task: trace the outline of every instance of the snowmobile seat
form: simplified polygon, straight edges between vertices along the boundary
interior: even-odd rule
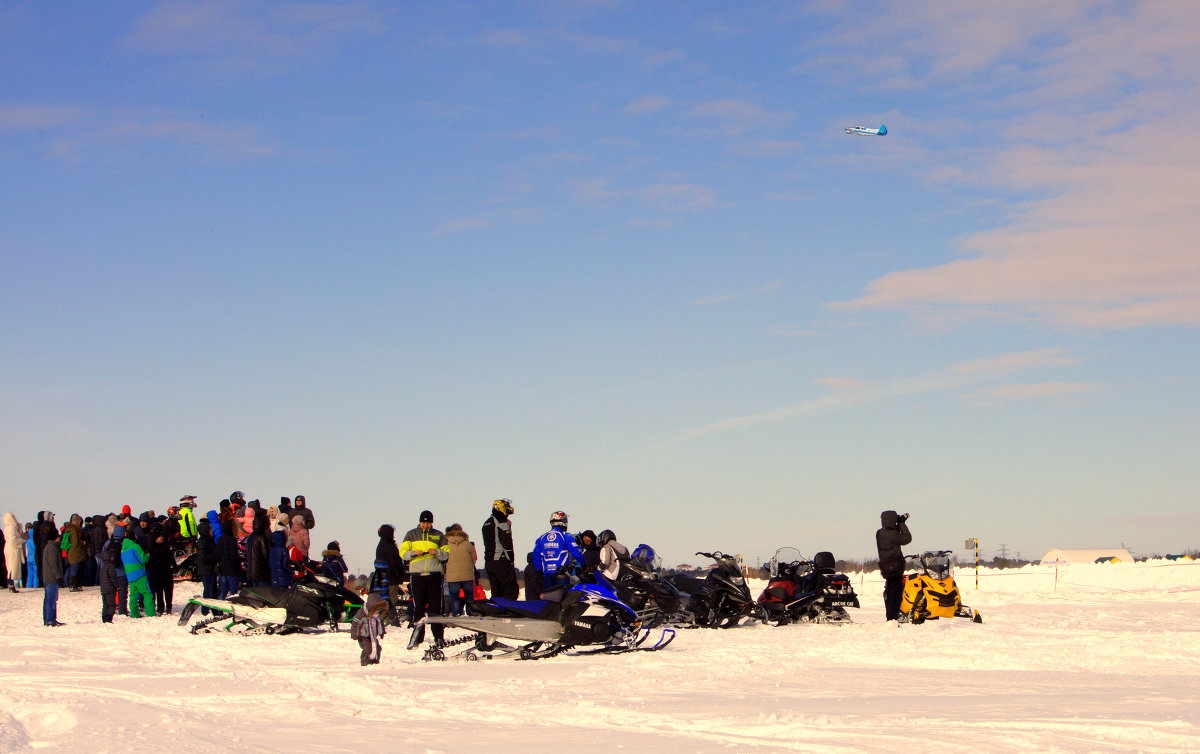
[[[815,554],[813,560],[814,569],[817,573],[826,575],[835,573],[836,567],[836,562],[834,557],[831,552],[823,551]]]
[[[491,601],[496,609],[491,611],[484,611],[483,615],[495,615],[507,612],[539,619],[556,619],[559,607],[557,603],[544,600],[532,600],[522,601],[503,598],[493,598]]]
[[[230,597],[229,601],[236,604],[240,604],[252,607],[281,607],[286,605],[289,589],[277,587],[243,587],[238,594]]]

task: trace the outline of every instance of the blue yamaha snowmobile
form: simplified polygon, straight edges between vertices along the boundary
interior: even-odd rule
[[[637,613],[617,595],[611,583],[600,573],[592,573],[573,579],[572,585],[553,588],[543,593],[541,599],[524,601],[495,598],[468,602],[468,616],[427,616],[414,626],[412,645],[417,644],[426,624],[437,624],[467,630],[469,634],[454,639],[436,640],[425,652],[423,660],[463,659],[468,661],[509,656],[524,660],[540,659],[572,650],[572,654],[619,653],[662,649],[674,639],[675,631],[663,628],[656,642],[647,645],[651,630],[643,629]],[[462,644],[471,644],[465,650],[448,657],[445,649]]]

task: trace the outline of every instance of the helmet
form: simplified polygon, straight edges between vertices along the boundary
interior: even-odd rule
[[[615,534],[612,530],[606,529],[600,533],[597,541],[602,546],[606,545],[608,542],[616,540]]]
[[[240,505],[244,505],[245,501],[244,492],[238,490],[231,493],[229,497],[231,504]]]
[[[550,523],[552,527],[564,530],[568,529],[568,517],[566,513],[562,511],[556,511],[550,518]]]
[[[504,515],[511,515],[515,510],[510,499],[506,498],[494,500],[493,509]]]

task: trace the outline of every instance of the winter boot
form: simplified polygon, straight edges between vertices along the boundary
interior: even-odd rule
[[[420,624],[414,627],[407,646],[407,649],[411,650],[417,648],[424,640],[425,627],[424,624]]]

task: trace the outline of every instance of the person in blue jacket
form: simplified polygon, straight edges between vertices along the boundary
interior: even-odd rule
[[[576,563],[583,564],[585,560],[584,554],[572,535],[568,533],[568,515],[562,511],[557,511],[550,518],[551,529],[540,537],[534,545],[533,554],[534,563],[538,566],[542,574],[544,591],[556,586],[569,584],[568,570],[572,557]]]
[[[205,517],[209,523],[212,536],[214,540],[214,543],[220,539],[223,533],[219,513],[213,509],[207,512]]]
[[[292,585],[292,576],[287,545],[287,535],[284,531],[278,530],[272,533],[272,544],[268,555],[271,577],[271,586],[286,588]]]
[[[38,587],[38,576],[39,570],[40,554],[37,550],[38,541],[33,534],[33,523],[26,524],[26,533],[27,538],[25,543],[26,553],[26,576],[25,587],[30,589]]]

